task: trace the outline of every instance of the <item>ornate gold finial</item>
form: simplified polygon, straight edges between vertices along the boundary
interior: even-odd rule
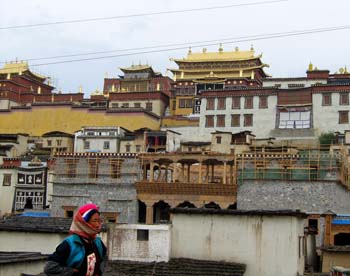
[[[206,53],[207,51],[207,49],[205,48],[203,48],[203,53]]]
[[[344,70],[345,72],[344,68],[340,67],[342,68],[339,68],[339,72],[340,74],[344,74]]]
[[[310,62],[308,67],[308,71],[313,71],[313,64]]]
[[[191,46],[190,45],[188,52],[188,54],[192,54]]]
[[[235,48],[236,53],[237,52],[239,51],[239,47],[237,45]]]
[[[79,93],[83,93],[83,88],[81,84],[79,87]]]
[[[222,43],[219,44],[219,50],[218,48],[219,52],[223,52]]]
[[[250,50],[253,51],[254,51],[254,48],[252,43],[251,46]]]

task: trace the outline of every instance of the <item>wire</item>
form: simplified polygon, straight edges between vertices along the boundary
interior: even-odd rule
[[[350,25],[346,25],[342,26],[332,27],[313,29],[308,29],[296,31],[274,33],[259,35],[245,36],[234,38],[230,38],[218,40],[213,40],[196,42],[193,44],[199,44],[191,47],[194,48],[217,45],[219,41],[223,44],[229,44],[241,42],[252,41],[265,40],[284,37],[289,37],[310,34],[327,32],[344,30],[346,29],[350,29]],[[140,49],[154,49],[156,50],[152,50],[144,51],[113,55],[95,57],[87,58],[75,59],[42,63],[33,64],[30,66],[37,66],[52,65],[57,64],[78,62],[104,59],[136,55],[153,53],[166,52],[185,49],[189,47],[181,47],[182,43],[180,44],[173,44],[165,45],[165,47],[170,46],[170,48],[160,49],[156,49],[164,46],[154,46],[144,47]],[[135,48],[132,50],[138,50],[141,48]],[[125,50],[114,50],[117,51],[128,51],[124,49]]]
[[[309,32],[307,33],[316,32],[323,32],[328,31],[339,30],[343,29],[350,28],[350,26],[346,25],[345,26],[341,26],[321,28],[304,30],[285,32],[270,33],[257,35],[241,36],[237,37],[225,38],[210,40],[191,42],[158,45],[124,49],[108,50],[104,51],[92,52],[76,54],[60,55],[47,57],[33,58],[27,58],[23,60],[29,61],[55,59],[70,57],[83,56],[112,53],[117,52],[121,52],[134,51],[148,49],[162,48],[167,47],[184,46],[188,47],[188,45],[192,45],[193,48],[197,44],[205,44],[204,46],[209,46],[213,44],[206,44],[204,43],[221,43],[227,41],[232,41],[229,43],[238,42],[243,42],[242,39],[245,39],[244,41],[248,41],[246,39],[250,39],[259,38],[263,39],[262,37],[268,36],[285,35],[285,36],[290,35],[294,35],[298,34],[298,35],[302,32]],[[1,61],[2,64],[7,62]]]
[[[19,25],[0,27],[0,30],[4,30],[19,29],[37,27],[56,25],[69,24],[88,22],[94,22],[107,20],[111,20],[129,18],[149,16],[160,15],[180,13],[193,12],[208,10],[221,9],[225,9],[235,7],[249,6],[256,5],[269,4],[282,2],[286,2],[289,0],[275,0],[271,1],[254,2],[241,4],[236,4],[221,6],[217,6],[201,8],[185,9],[179,10],[163,11],[159,12],[143,13],[126,15],[122,15],[109,17],[91,18],[87,19],[81,19],[62,21],[51,22]]]

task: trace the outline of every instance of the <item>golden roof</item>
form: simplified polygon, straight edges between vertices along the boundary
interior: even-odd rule
[[[22,62],[6,63],[2,69],[0,69],[0,74],[21,74],[26,71],[29,71],[29,66],[27,62],[26,62],[20,61]],[[35,73],[31,72],[33,75],[37,77],[42,79],[46,79],[46,77],[42,75]]]
[[[139,64],[140,65],[133,65],[130,67],[120,68],[120,70],[125,71],[137,71],[149,69],[153,70],[151,66],[147,65],[143,65]]]
[[[187,58],[179,59],[171,59],[172,61],[179,62],[203,62],[226,61],[236,61],[249,60],[254,59],[261,58],[262,55],[254,56],[255,52],[253,48],[247,51],[242,51],[237,48],[233,51],[224,52],[221,47],[218,52],[207,52],[206,48],[205,47],[201,53],[193,53],[192,51],[188,51]]]

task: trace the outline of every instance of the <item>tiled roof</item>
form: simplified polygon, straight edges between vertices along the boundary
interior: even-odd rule
[[[169,210],[171,213],[194,214],[209,214],[207,215],[216,214],[220,215],[243,216],[291,216],[295,217],[306,218],[307,214],[298,210],[287,210],[289,209],[283,210],[239,210],[219,209],[199,208],[174,208]]]
[[[30,262],[38,260],[45,260],[47,259],[47,255],[42,255],[41,253],[35,252],[6,252],[0,251],[0,264],[5,264],[21,262]]]
[[[0,221],[0,231],[8,231],[31,232],[54,233],[68,233],[72,220],[71,218],[51,217],[34,217],[16,216],[12,216]]]
[[[153,275],[162,276],[214,276],[240,276],[244,274],[246,268],[245,264],[226,262],[199,260],[180,258],[178,259],[171,259],[169,262],[147,263],[124,261],[114,261],[110,262],[104,275],[109,276],[149,276]]]

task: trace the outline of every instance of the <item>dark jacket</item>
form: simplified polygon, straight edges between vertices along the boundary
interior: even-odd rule
[[[101,240],[98,236],[95,240],[91,241],[86,240],[77,235],[73,234],[61,242],[57,247],[55,252],[49,256],[48,262],[46,263],[44,271],[49,276],[71,276],[86,275],[87,263],[87,256],[94,253],[96,257],[96,267],[95,272],[100,276],[102,275],[105,261],[106,257],[106,248]],[[73,270],[74,268],[79,270],[79,272],[74,272]]]

